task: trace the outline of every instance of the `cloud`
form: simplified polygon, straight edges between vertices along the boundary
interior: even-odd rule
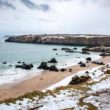
[[[0,9],[0,13],[1,11],[0,18],[0,33],[4,32],[8,33],[6,32],[15,33],[13,32],[20,33],[36,33],[34,34],[41,33],[88,33],[95,33],[106,34],[110,33],[109,28],[110,30],[110,17],[109,12],[110,14],[110,10],[109,6],[110,4],[109,0],[5,0],[6,1],[16,8],[16,10],[6,10],[2,12]],[[0,0],[0,1],[4,1],[4,0]]]
[[[49,5],[47,4],[36,4],[30,0],[21,0],[22,3],[27,7],[31,9],[32,9],[36,10],[34,9],[45,11],[49,11],[50,9]]]
[[[0,0],[0,8],[7,8],[16,9],[15,5],[14,7],[10,2],[7,1],[9,0]]]

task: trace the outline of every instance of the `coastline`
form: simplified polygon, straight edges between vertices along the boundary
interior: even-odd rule
[[[96,67],[100,66],[92,63],[89,63],[89,67],[79,67],[79,65],[72,66],[67,68],[67,71],[63,72],[58,72],[44,71],[41,75],[37,76],[31,78],[15,84],[11,86],[10,85],[10,84],[3,86],[0,87],[0,100],[2,100],[10,98],[15,98],[25,94],[25,93],[35,91],[33,90],[38,90],[40,91],[45,90],[55,84],[59,82],[65,78],[74,74],[80,71],[86,70]],[[102,61],[106,64],[109,63],[110,57],[104,57],[106,58],[101,58],[100,61]],[[71,68],[74,70],[71,72],[69,72],[70,67]],[[3,87],[7,86],[6,87],[6,88]]]

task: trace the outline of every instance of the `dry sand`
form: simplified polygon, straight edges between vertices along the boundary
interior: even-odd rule
[[[97,66],[100,66],[92,63],[91,64],[90,62],[89,67],[81,67],[78,65],[74,66],[67,68],[67,71],[65,72],[54,72],[46,71],[42,74],[38,76],[36,76],[32,78],[28,79],[13,85],[12,84],[6,85],[0,87],[0,100],[2,100],[10,98],[15,98],[24,94],[27,92],[31,92],[35,90],[40,90],[40,91],[45,89],[60,81],[66,77],[76,73],[76,72],[89,69]],[[102,61],[106,64],[110,62],[110,57],[106,57],[99,60]],[[69,70],[70,68],[74,70],[71,72],[69,72]]]

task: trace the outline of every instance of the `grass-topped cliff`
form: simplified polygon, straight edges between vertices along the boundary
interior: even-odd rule
[[[12,42],[25,43],[29,43],[44,44],[53,44],[66,45],[70,45],[85,46],[101,46],[99,45],[104,46],[110,46],[110,36],[108,35],[88,35],[72,34],[47,34],[49,35],[45,34],[43,35],[23,35],[13,36],[9,36],[9,38],[4,41],[8,42]]]

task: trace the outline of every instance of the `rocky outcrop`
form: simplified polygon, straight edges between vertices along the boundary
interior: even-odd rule
[[[91,78],[88,76],[82,76],[80,77],[76,76],[74,77],[73,77],[69,84],[71,85],[78,84],[85,82]]]
[[[27,64],[23,63],[22,65],[17,65],[14,67],[19,68],[28,70],[34,67],[33,66],[32,64]]]
[[[65,72],[66,70],[67,69],[63,68],[59,70],[62,72]]]
[[[40,67],[39,65],[38,69],[42,69],[47,70],[49,69],[49,65],[48,67],[47,62],[41,62]]]
[[[69,53],[73,53],[74,52],[73,49],[67,48],[62,48],[61,50]]]
[[[48,63],[46,62],[41,62],[40,66],[37,68],[40,69],[52,71],[54,71],[58,72],[59,71],[55,65],[48,66]]]
[[[55,71],[58,72],[59,71],[55,65],[53,65],[49,67],[50,72],[51,71]]]
[[[3,62],[2,64],[7,64],[7,62]]]
[[[101,52],[100,56],[105,57],[106,56],[110,56],[110,53],[104,53],[106,52],[102,53]]]
[[[87,47],[82,49],[82,51],[86,51],[99,52],[103,52],[110,53],[110,47],[99,46],[97,47]]]
[[[88,62],[92,61],[92,58],[91,57],[87,57],[86,60]]]
[[[86,64],[82,62],[77,63],[81,66],[79,67],[86,67]]]
[[[93,61],[92,63],[99,65],[105,65],[104,62],[100,61]]]
[[[54,58],[53,58],[49,61],[47,62],[49,63],[58,63],[56,59]]]
[[[9,36],[9,38],[4,41],[9,42],[13,42],[26,43],[30,43],[45,44],[52,44],[67,45],[75,45],[82,46],[80,45],[85,46],[102,46],[100,45],[106,46],[110,46],[110,36],[106,35],[82,35],[66,34],[53,34],[55,35],[51,34],[53,35],[49,34],[50,35],[44,34],[46,35],[25,35],[13,36]]]

